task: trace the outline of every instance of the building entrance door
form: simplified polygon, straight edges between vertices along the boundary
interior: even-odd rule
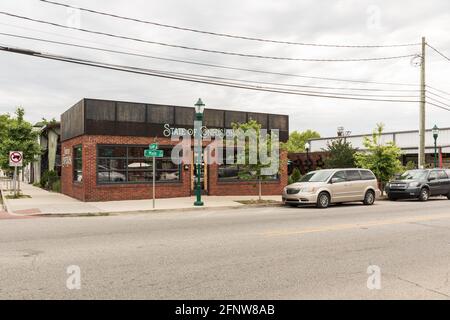
[[[208,193],[208,167],[206,153],[204,147],[202,150],[202,158],[200,172],[200,181],[201,185],[202,195],[207,195]],[[191,167],[191,193],[195,195],[195,189],[197,181],[197,168],[196,166],[197,156],[194,151],[193,153],[192,151],[193,157],[193,161]]]

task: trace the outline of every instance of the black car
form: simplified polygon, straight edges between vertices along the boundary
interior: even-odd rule
[[[387,184],[385,190],[390,200],[404,199],[411,198],[416,198],[422,201],[427,201],[430,196],[439,196],[441,195],[446,196],[450,201],[450,171],[441,169],[420,169],[416,170],[409,170],[396,179]]]

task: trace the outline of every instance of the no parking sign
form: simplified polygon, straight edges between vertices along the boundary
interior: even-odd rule
[[[22,167],[23,159],[23,152],[19,151],[10,151],[9,156],[9,165],[12,167]]]

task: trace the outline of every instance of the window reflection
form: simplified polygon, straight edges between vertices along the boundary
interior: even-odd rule
[[[153,179],[153,159],[143,157],[146,146],[121,146],[123,145],[112,146],[98,145],[97,173],[97,181],[103,184],[126,183],[151,183]],[[171,181],[179,181],[181,166],[173,163],[170,158],[172,146],[161,146],[158,148],[164,150],[164,158],[156,158],[155,175],[155,180],[160,182]]]

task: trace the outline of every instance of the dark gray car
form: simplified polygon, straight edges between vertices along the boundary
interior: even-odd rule
[[[448,170],[440,169],[419,169],[415,170],[411,170],[407,171],[398,178],[388,183],[385,189],[390,200],[404,199],[411,198],[416,198],[422,201],[427,201],[430,196],[438,196],[442,195],[445,196],[450,200],[450,173]]]

